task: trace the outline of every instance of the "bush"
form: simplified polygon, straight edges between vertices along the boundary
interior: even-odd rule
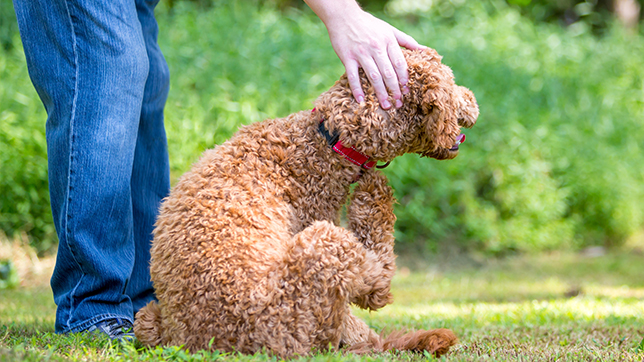
[[[491,252],[545,250],[594,244],[619,245],[644,225],[642,211],[644,174],[639,167],[644,161],[641,151],[644,73],[639,61],[644,55],[643,37],[625,35],[616,25],[604,38],[592,37],[584,23],[566,29],[546,24],[534,25],[526,20],[514,9],[497,2],[468,2],[441,17],[439,9],[430,9],[418,18],[418,26],[411,31],[419,40],[435,47],[455,72],[457,83],[469,86],[477,96],[481,109],[479,124],[472,129],[459,157],[453,161],[432,164],[431,169],[419,171],[410,183],[408,164],[394,163],[391,177],[402,197],[399,209],[399,240],[409,243],[420,239],[441,240],[458,240],[466,247],[481,248]]]
[[[37,249],[42,252],[56,245],[56,239],[49,203],[45,133],[46,113],[28,77],[24,56],[21,49],[0,49],[0,133],[0,217],[0,230],[12,238],[23,232],[28,233]],[[11,44],[20,44],[18,34],[14,32]]]
[[[18,28],[14,13],[13,7],[11,1],[4,1],[0,3],[0,49],[7,50],[12,50],[14,47],[14,41],[15,37],[18,32]]]
[[[507,3],[493,0],[481,2],[447,1],[408,13],[393,2],[387,7],[392,23],[445,56],[443,62],[453,68],[457,83],[473,89],[482,110],[478,126],[466,131],[468,138],[456,160],[440,162],[409,155],[396,160],[386,170],[398,197],[396,234],[400,247],[422,246],[431,249],[447,243],[466,249],[498,254],[516,251],[530,252],[599,244],[619,245],[644,226],[641,205],[644,201],[642,163],[644,69],[640,66],[644,53],[644,38],[626,35],[615,25],[601,38],[590,35],[590,27],[581,22],[564,29],[548,23],[534,24]],[[183,0],[170,9],[162,2],[159,9],[160,43],[171,68],[171,90],[166,113],[173,181],[190,167],[202,151],[226,140],[243,124],[311,108],[313,100],[342,74],[343,68],[330,46],[324,25],[308,10],[288,9],[280,13],[275,6],[246,2],[215,2],[207,9]],[[28,229],[35,245],[44,250],[54,240],[46,188],[44,133],[45,114],[27,78],[21,49],[0,52],[0,120],[0,156],[3,162],[0,177],[0,227],[9,234]]]
[[[569,25],[576,22],[581,21],[592,27],[595,32],[603,32],[608,27],[615,16],[615,3],[620,0],[507,0],[508,3],[515,5],[521,10],[522,14],[538,21],[545,21],[554,22],[565,25]],[[641,12],[636,13],[631,16],[641,19]],[[641,4],[644,3],[640,0],[636,0]]]

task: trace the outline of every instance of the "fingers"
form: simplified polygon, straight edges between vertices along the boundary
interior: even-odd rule
[[[405,58],[398,44],[391,44],[388,48],[388,55],[396,75],[396,88],[398,91],[398,93],[393,92],[393,98],[397,101],[396,108],[400,108],[402,105],[400,91],[398,88],[398,85],[402,86],[402,90],[403,94],[409,93],[409,89],[407,87],[408,78],[407,67],[407,63]],[[391,86],[388,85],[389,89],[392,89]],[[400,102],[400,105],[397,103]]]
[[[389,100],[388,89],[392,97],[396,108],[402,107],[402,95],[410,93],[407,84],[408,80],[407,63],[400,46],[413,50],[426,48],[419,44],[410,36],[393,27],[390,27],[395,38],[390,38],[375,44],[357,60],[362,68],[363,68],[373,87],[377,97],[383,109],[389,109],[392,105]]]
[[[393,107],[399,108],[403,106],[402,100],[403,94],[410,93],[407,87],[408,77],[406,61],[400,46],[410,49],[424,49],[412,37],[402,32],[383,21],[359,9],[356,14],[348,18],[342,16],[329,19],[324,23],[327,27],[333,48],[345,66],[350,88],[355,100],[361,103],[364,99],[365,95],[360,82],[359,68],[363,69],[374,90],[376,96],[383,110]]]
[[[408,77],[406,60],[400,48],[400,46],[410,50],[420,50],[428,47],[419,44],[415,39],[403,32],[393,27],[393,31],[397,41],[397,45],[389,48],[390,58],[395,67],[399,82],[402,86],[402,94],[409,94],[409,88],[407,87]]]
[[[390,61],[386,50],[382,50],[380,55],[374,54],[370,51],[366,51],[358,52],[355,57],[347,57],[343,62],[345,66],[347,76],[352,93],[357,102],[361,103],[364,99],[364,92],[360,80],[358,68],[362,68],[373,87],[379,102],[383,109],[389,109],[393,105],[389,102],[387,88],[391,89],[393,97],[399,101],[395,103],[402,107],[400,91],[398,84],[398,77],[396,72]],[[406,62],[404,67],[406,68]],[[397,91],[394,90],[394,86]]]
[[[389,102],[387,88],[389,88],[394,95],[397,92],[393,89],[398,88],[398,96],[400,99],[400,91],[397,82],[397,78],[390,61],[386,55],[378,54],[372,54],[372,56],[364,57],[360,62],[373,87],[380,104],[383,109],[387,109],[391,108],[391,103]]]
[[[409,94],[409,89],[407,86],[408,80],[407,63],[405,58],[399,46],[394,46],[389,48],[389,56],[392,61],[398,80],[399,84],[401,85],[403,94]]]
[[[351,91],[354,97],[358,103],[362,103],[364,100],[364,93],[361,84],[358,69],[359,65],[355,60],[349,59],[344,62],[345,67],[348,80]]]
[[[384,46],[374,47],[372,56],[363,58],[361,64],[374,88],[377,97],[383,109],[388,109],[392,106],[388,98],[388,89],[391,94],[396,108],[402,107],[402,94],[408,94],[408,89],[406,85],[408,80],[407,64],[403,54],[398,44],[392,42]],[[401,84],[403,87],[401,93]]]

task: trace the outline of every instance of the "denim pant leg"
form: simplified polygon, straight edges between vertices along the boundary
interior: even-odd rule
[[[160,168],[167,169],[167,151],[164,132],[155,131],[154,140],[163,134],[160,158],[155,149],[138,151],[141,127],[147,131],[149,126],[141,126],[142,105],[150,64],[144,36],[134,0],[115,0],[86,3],[81,0],[15,0],[14,3],[31,78],[47,110],[47,136],[50,194],[54,221],[59,238],[58,256],[51,284],[57,306],[56,332],[81,331],[100,321],[115,317],[133,320],[134,306],[128,291],[137,298],[150,299],[149,275],[131,277],[138,259],[148,257],[149,235],[144,242],[135,242],[135,217],[154,217],[159,201],[149,202],[145,192],[131,190],[141,181],[133,182],[134,166],[156,162],[144,160],[148,152],[150,159],[165,159]],[[167,175],[166,171],[154,171],[154,175]],[[147,205],[154,211],[142,211]],[[147,220],[141,224],[151,225],[153,221]],[[145,194],[134,199],[132,194]],[[165,191],[155,192],[160,197]],[[148,233],[139,231],[139,236]]]
[[[141,24],[149,62],[149,73],[145,87],[131,183],[134,223],[134,238],[136,245],[135,265],[126,293],[131,299],[135,313],[155,297],[149,275],[150,247],[153,227],[161,200],[168,195],[170,187],[170,176],[168,154],[163,112],[169,89],[169,71],[162,53],[157,43],[158,27],[153,11],[159,0],[135,0],[139,19]]]

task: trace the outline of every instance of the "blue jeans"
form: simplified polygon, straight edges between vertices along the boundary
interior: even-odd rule
[[[54,221],[59,239],[58,254],[51,284],[57,308],[55,330],[60,333],[82,331],[99,322],[117,317],[132,321],[136,311],[154,298],[149,272],[149,251],[152,232],[160,201],[169,193],[169,166],[166,136],[163,121],[163,109],[169,89],[169,71],[157,43],[158,28],[153,12],[158,0],[14,0],[15,7],[30,76],[48,114],[46,126],[50,196]]]

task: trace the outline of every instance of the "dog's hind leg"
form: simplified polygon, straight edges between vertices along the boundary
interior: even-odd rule
[[[390,283],[395,271],[394,238],[393,234],[396,217],[393,212],[394,199],[392,190],[388,185],[387,179],[381,172],[371,171],[363,175],[352,193],[347,212],[349,223],[349,228],[364,246],[375,254],[376,262],[380,264],[382,271],[371,280],[366,278],[365,282],[372,287],[355,301],[355,305],[373,310],[379,309],[393,301],[390,292]]]

